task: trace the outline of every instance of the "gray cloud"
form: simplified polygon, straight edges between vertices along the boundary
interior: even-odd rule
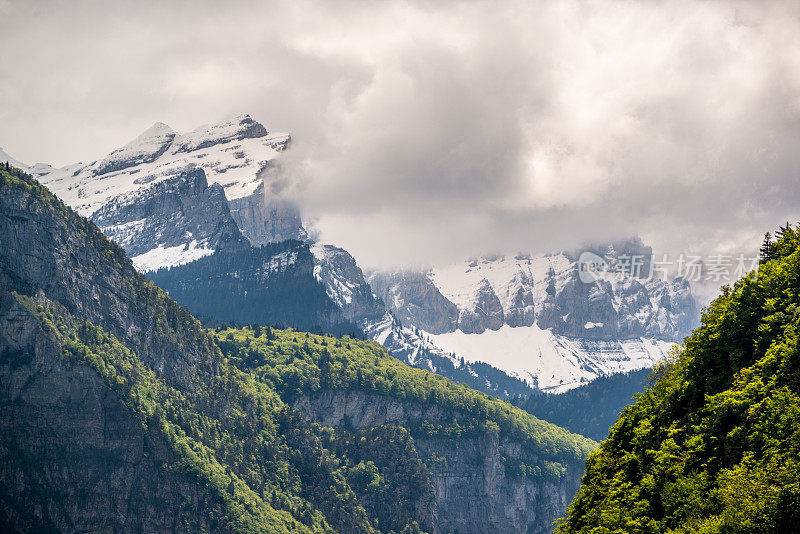
[[[0,2],[0,45],[5,52],[0,58],[0,146],[22,161],[62,164],[100,157],[159,120],[181,131],[246,110],[271,129],[290,131],[296,140],[283,165],[297,196],[325,239],[343,245],[368,266],[439,262],[491,251],[569,249],[583,242],[639,234],[661,251],[707,253],[755,249],[763,232],[786,220],[797,220],[800,210],[800,10],[795,2],[565,2],[364,3],[360,2],[269,4],[257,2],[122,2]]]

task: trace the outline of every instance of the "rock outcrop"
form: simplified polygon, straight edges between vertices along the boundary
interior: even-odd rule
[[[140,270],[152,270],[165,266],[185,263],[217,251],[230,251],[241,250],[249,246],[231,215],[223,189],[218,183],[208,186],[204,171],[198,168],[176,174],[151,186],[113,200],[92,214],[92,219],[108,237],[123,247]]]
[[[576,463],[568,466],[561,476],[549,477],[546,472],[537,477],[515,472],[513,467],[521,464],[541,465],[541,459],[527,451],[513,440],[490,433],[464,434],[457,441],[426,436],[421,424],[449,423],[461,420],[461,415],[438,406],[356,391],[327,391],[319,394],[302,396],[294,402],[293,406],[318,423],[330,427],[346,426],[361,429],[385,425],[397,425],[410,429],[418,452],[429,471],[434,495],[436,532],[487,533],[544,533],[552,531],[552,525],[572,499],[579,486],[584,465]]]
[[[533,257],[521,254],[513,257],[494,256],[421,272],[404,272],[372,273],[368,280],[393,314],[407,324],[433,334],[441,334],[458,330],[470,334],[499,329],[503,325],[518,327],[535,325],[563,336],[596,340],[623,340],[644,337],[668,341],[680,341],[698,321],[698,310],[688,282],[682,278],[664,280],[642,276],[614,280],[600,279],[587,284],[578,277],[578,259],[569,253]],[[610,246],[610,258],[637,253],[644,257],[651,250],[634,240],[617,246],[620,252]],[[458,318],[454,320],[453,308],[458,309]],[[640,268],[646,275],[648,263]],[[442,316],[438,322],[432,318]]]
[[[3,406],[0,416],[0,522],[0,530],[7,532],[193,532],[222,530],[217,518],[223,514],[219,504],[191,477],[165,468],[177,459],[162,436],[152,429],[148,430],[129,408],[88,364],[63,357],[61,347],[37,320],[3,288],[0,292],[0,402]]]
[[[311,247],[315,260],[314,275],[324,286],[328,295],[339,307],[348,319],[363,326],[381,320],[386,313],[382,302],[377,300],[370,286],[366,281],[362,271],[350,253],[341,248],[330,245],[317,244]]]

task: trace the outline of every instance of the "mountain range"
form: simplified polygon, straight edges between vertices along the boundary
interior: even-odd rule
[[[291,136],[271,133],[248,115],[243,115],[181,134],[158,122],[131,142],[96,161],[57,168],[44,164],[26,166],[2,152],[0,156],[29,172],[77,212],[92,219],[104,233],[125,249],[135,264],[196,314],[231,323],[248,324],[263,321],[327,332],[358,332],[382,344],[389,352],[406,363],[433,371],[502,398],[539,391],[558,392],[581,386],[598,377],[652,367],[698,322],[699,314],[688,283],[681,278],[669,280],[633,278],[618,281],[600,280],[588,284],[579,280],[577,254],[568,252],[534,255],[517,253],[477,258],[460,263],[412,271],[365,272],[345,249],[313,240],[302,223],[301,208],[284,193],[292,187],[281,171],[281,153],[290,148]],[[637,239],[595,248],[611,257],[633,253],[652,253]],[[274,290],[291,278],[293,291],[315,296],[294,304],[294,311],[286,309],[286,296]],[[286,251],[271,246],[291,239],[298,261],[284,262]],[[230,258],[242,258],[242,264],[231,263]]]

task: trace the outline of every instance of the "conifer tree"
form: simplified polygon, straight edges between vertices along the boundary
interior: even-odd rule
[[[760,249],[760,263],[764,263],[772,258],[772,249],[774,244],[771,235],[768,231],[765,235],[764,240]]]

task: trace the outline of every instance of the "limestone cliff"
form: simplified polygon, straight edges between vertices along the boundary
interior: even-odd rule
[[[579,487],[583,469],[581,461],[570,464],[560,476],[550,476],[546,473],[536,476],[520,473],[518,465],[542,465],[542,459],[525,448],[517,441],[488,432],[461,436],[457,439],[431,435],[423,429],[427,424],[463,422],[463,414],[432,405],[357,391],[325,391],[317,394],[303,395],[294,401],[293,406],[324,426],[362,429],[386,425],[397,425],[409,429],[419,455],[429,471],[433,494],[436,532],[487,533],[551,533],[553,521],[561,516]]]

